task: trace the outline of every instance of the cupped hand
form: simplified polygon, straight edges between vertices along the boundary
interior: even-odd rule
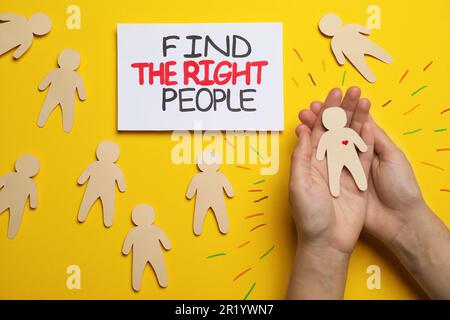
[[[290,200],[298,231],[304,244],[310,245],[315,247],[332,248],[348,255],[353,249],[364,225],[369,193],[360,191],[348,171],[344,169],[341,176],[341,191],[339,197],[335,198],[330,194],[328,183],[328,176],[326,160],[320,161],[316,159],[316,151],[319,140],[324,131],[321,119],[322,113],[327,107],[340,106],[346,111],[348,123],[346,124],[360,135],[368,147],[367,152],[359,154],[360,159],[367,177],[373,160],[374,148],[374,137],[372,123],[368,119],[370,103],[367,99],[360,99],[360,90],[356,88],[350,88],[343,99],[341,90],[335,89],[330,91],[324,103],[316,102],[311,103],[311,110],[302,111],[300,117],[303,123],[297,127],[296,132],[299,137],[299,142],[292,155],[290,185]]]
[[[369,100],[361,99],[356,108],[347,110],[347,118],[357,120],[357,123],[368,123],[373,132],[374,138],[374,153],[370,167],[370,171],[368,179],[368,193],[366,217],[364,224],[365,229],[377,238],[388,244],[410,223],[426,211],[427,207],[419,188],[413,171],[405,155],[388,136],[374,121],[368,112]],[[328,103],[314,102],[310,106],[310,110],[301,110],[299,117],[303,124],[297,128],[297,134],[301,134],[305,131],[314,129],[319,118],[323,107]],[[350,91],[359,92],[359,88],[353,87],[348,90],[347,95]]]

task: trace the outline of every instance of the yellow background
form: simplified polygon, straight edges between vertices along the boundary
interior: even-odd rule
[[[287,286],[295,244],[294,230],[289,211],[287,188],[290,153],[296,141],[294,133],[298,111],[315,99],[322,99],[331,87],[362,86],[363,95],[372,99],[374,117],[407,153],[428,203],[446,223],[450,224],[450,193],[439,190],[450,187],[450,152],[436,152],[437,148],[450,148],[449,131],[437,133],[432,130],[450,127],[450,113],[439,113],[450,106],[448,98],[449,50],[448,38],[450,5],[448,0],[420,2],[404,1],[234,1],[90,1],[84,0],[62,1],[1,0],[0,12],[16,12],[27,16],[40,11],[48,13],[54,23],[51,33],[43,38],[36,38],[30,50],[18,61],[14,61],[10,52],[0,58],[0,175],[12,171],[15,160],[23,153],[32,153],[41,160],[41,171],[35,179],[38,186],[38,210],[26,209],[21,229],[13,242],[6,237],[8,213],[0,215],[0,298],[55,298],[74,299],[113,298],[136,299],[221,298],[242,299],[255,282],[255,287],[248,299],[283,298]],[[203,235],[195,237],[192,231],[193,201],[186,201],[184,194],[189,180],[197,171],[194,165],[175,166],[170,159],[173,143],[169,133],[116,133],[116,23],[225,22],[270,22],[283,22],[284,46],[285,129],[280,138],[280,169],[278,175],[261,177],[258,164],[246,170],[229,165],[222,168],[236,190],[236,199],[227,200],[231,229],[226,237],[219,233],[212,214],[206,218]],[[370,65],[379,80],[370,85],[347,63],[340,68],[330,53],[329,40],[318,34],[317,23],[323,14],[334,11],[346,22],[365,24],[367,19],[366,9],[371,3],[381,7],[381,29],[373,31],[371,37],[395,58],[391,66],[370,59]],[[385,247],[364,236],[352,255],[345,298],[370,299],[420,298],[424,295]],[[123,239],[132,225],[130,218],[131,209],[138,203],[151,203],[157,213],[156,224],[163,228],[172,242],[173,249],[165,254],[169,275],[169,287],[163,290],[159,288],[150,269],[146,269],[141,292],[133,293],[131,286],[131,257],[120,255]],[[125,175],[128,190],[123,194],[117,193],[115,221],[110,229],[103,228],[100,207],[98,202],[82,225],[75,218],[85,188],[76,185],[76,179],[90,162],[94,161],[96,145],[102,140],[113,140],[121,146],[121,156],[118,163]],[[69,134],[63,132],[59,109],[52,114],[45,128],[41,129],[35,124],[46,93],[38,92],[37,85],[54,66],[58,55],[63,48],[73,48],[81,52],[82,62],[79,71],[85,82],[88,99],[84,102],[77,101],[74,130]],[[71,3],[81,6],[82,30],[68,30],[66,9]],[[366,268],[373,264],[381,266],[382,290],[368,290]],[[80,265],[82,290],[68,290],[66,268],[70,265]],[[254,182],[263,179],[267,181],[257,186],[265,191],[260,194],[248,193]],[[410,94],[422,85],[429,86],[414,97]],[[234,282],[235,276],[250,266],[251,270]],[[266,215],[248,219],[243,218],[258,211]],[[252,202],[261,195],[268,195],[269,199],[256,203]],[[209,259],[205,258],[219,251],[227,255]],[[419,133],[407,135],[402,133],[422,127]],[[259,257],[273,245],[275,249],[264,258]],[[267,223],[265,227],[249,232],[258,223]],[[424,165],[422,161],[441,166],[444,170]],[[400,85],[398,80],[408,68],[409,72]],[[405,116],[405,112],[417,104],[422,105]],[[294,54],[293,47],[302,55],[303,62]],[[252,242],[243,248],[236,247],[247,240]],[[317,86],[312,85],[307,73],[314,77]],[[424,73],[423,68],[431,59],[433,63]],[[346,73],[345,84],[341,85],[344,69]],[[391,104],[382,107],[391,98]]]

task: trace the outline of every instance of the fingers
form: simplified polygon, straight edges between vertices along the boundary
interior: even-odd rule
[[[371,166],[374,154],[374,150],[375,138],[374,133],[373,122],[369,121],[367,121],[362,125],[361,132],[361,137],[366,144],[367,146],[367,151],[363,153],[361,153],[360,158],[366,177],[368,177],[368,176]]]
[[[317,118],[317,116],[311,110],[307,109],[304,109],[300,111],[299,116],[300,121],[304,124],[309,128],[311,129],[314,125]]]
[[[357,106],[353,114],[353,116],[349,126],[354,130],[360,135],[363,128],[364,123],[369,119],[369,113],[371,104],[369,100],[364,98],[358,100]]]
[[[349,88],[346,92],[344,97],[342,101],[342,108],[346,111],[347,119],[347,126],[349,126],[351,122],[359,101],[359,99],[361,95],[361,91],[359,87],[354,86]]]
[[[325,130],[322,124],[322,114],[325,109],[329,107],[335,106],[339,106],[341,102],[342,98],[342,91],[338,88],[334,88],[329,92],[317,117],[317,119],[312,129],[311,138],[311,142],[313,146],[317,146],[319,140],[321,135],[325,132]]]
[[[305,125],[301,125],[297,127],[299,137],[299,141],[296,147],[293,152],[291,160],[291,182],[295,184],[298,183],[307,182],[309,175],[311,164],[312,147],[311,142],[311,130]]]
[[[313,101],[310,105],[310,110],[316,115],[318,115],[319,114],[321,109],[323,105],[323,103],[319,101]]]

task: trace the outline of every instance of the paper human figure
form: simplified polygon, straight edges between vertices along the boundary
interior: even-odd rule
[[[187,199],[191,199],[196,195],[194,214],[194,232],[197,236],[201,234],[205,217],[210,208],[213,211],[221,233],[226,234],[229,229],[229,225],[224,198],[224,191],[229,198],[234,197],[234,192],[230,183],[223,173],[217,171],[220,169],[220,162],[217,156],[212,155],[209,153],[204,153],[199,159],[197,164],[198,168],[201,172],[197,173],[192,179],[187,190],[186,195]]]
[[[34,36],[43,36],[50,32],[52,25],[50,18],[45,13],[37,13],[31,16],[28,20],[21,15],[13,13],[0,13],[0,56],[13,49],[17,48],[13,54],[14,59],[18,59],[30,48]]]
[[[58,58],[58,63],[59,67],[54,69],[48,73],[39,86],[39,90],[42,91],[49,87],[49,90],[39,115],[38,122],[38,127],[43,127],[46,123],[53,110],[59,105],[61,106],[63,125],[64,132],[70,132],[73,127],[75,108],[75,93],[77,92],[80,100],[83,101],[86,99],[86,94],[83,80],[76,71],[80,64],[80,55],[77,51],[70,49],[65,49],[60,54]]]
[[[318,144],[316,156],[317,160],[323,160],[326,154],[327,159],[329,186],[331,194],[335,197],[338,197],[340,193],[340,178],[343,168],[347,168],[355,181],[358,188],[362,191],[367,190],[367,179],[357,152],[356,147],[362,152],[367,152],[367,146],[360,136],[351,128],[346,127],[347,119],[345,111],[339,107],[331,107],[324,110],[322,117],[322,122],[327,131],[321,137]]]
[[[100,199],[103,211],[103,220],[106,227],[112,226],[114,217],[115,207],[115,199],[116,183],[120,192],[125,192],[126,186],[124,175],[116,163],[119,157],[120,151],[119,146],[113,142],[105,141],[98,145],[96,153],[98,160],[91,163],[78,179],[78,184],[82,185],[88,182],[80,207],[78,215],[78,221],[83,223],[86,219],[89,211],[97,199]]]
[[[40,164],[38,159],[31,155],[23,155],[15,162],[15,171],[7,174],[0,177],[0,214],[9,209],[8,239],[14,239],[19,231],[26,203],[29,197],[29,206],[33,209],[37,208],[37,188],[35,183],[32,178],[39,172]]]
[[[342,21],[335,13],[329,13],[322,17],[319,23],[319,28],[322,33],[328,37],[332,37],[331,42],[331,49],[337,61],[340,65],[344,64],[346,57],[367,81],[374,83],[376,81],[376,77],[370,69],[365,59],[365,55],[371,56],[388,64],[392,63],[393,59],[386,51],[373,42],[367,37],[371,32],[369,28],[356,24],[350,24],[342,25]]]
[[[141,289],[143,273],[148,262],[153,269],[158,281],[159,285],[164,288],[168,286],[168,275],[161,246],[166,250],[171,250],[171,243],[163,230],[153,224],[155,217],[155,213],[153,209],[150,205],[143,204],[135,207],[132,212],[132,221],[136,226],[131,229],[127,235],[123,244],[122,253],[127,256],[133,248],[132,259],[132,286],[135,291],[139,291]]]

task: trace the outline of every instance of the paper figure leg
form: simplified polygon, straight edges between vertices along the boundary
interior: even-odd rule
[[[48,120],[49,116],[59,103],[59,101],[49,94],[47,94],[46,98],[43,105],[39,115],[38,121],[37,123],[40,128],[44,127]]]
[[[368,185],[367,184],[367,179],[361,163],[358,161],[352,166],[347,166],[347,167],[356,183],[356,184],[361,191],[363,191],[367,190]]]
[[[23,213],[23,208],[11,207],[10,210],[9,222],[8,231],[8,238],[13,240],[16,236],[19,230],[22,221]]]
[[[115,199],[114,195],[110,195],[112,196],[101,196],[100,198],[102,203],[103,213],[103,218],[105,227],[111,227],[113,223],[114,215],[115,203]]]
[[[333,162],[333,160],[333,159],[328,159],[328,167],[329,185],[330,191],[333,197],[338,197],[340,193],[340,179],[343,167],[340,163]],[[336,159],[334,159],[334,161],[336,161]]]
[[[220,232],[224,234],[228,233],[229,229],[229,224],[228,217],[226,211],[226,207],[224,202],[220,202],[213,207],[213,209],[219,228]]]
[[[81,203],[78,215],[78,221],[83,223],[86,219],[90,209],[94,203],[98,198],[98,195],[90,190],[89,187],[86,190]]]
[[[5,193],[0,193],[0,214],[1,214],[9,208],[8,201],[7,197],[3,194]]]
[[[372,56],[377,59],[388,64],[392,63],[393,60],[391,56],[383,49],[374,43],[371,43],[366,54]]]
[[[163,256],[161,255],[162,256],[157,258],[159,259],[155,259],[150,262],[150,263],[154,271],[158,281],[159,285],[164,288],[168,286],[168,276],[166,267]]]
[[[141,258],[135,258],[135,254],[133,252],[133,256],[132,277],[132,286],[134,291],[138,291],[141,289],[143,273],[146,265],[147,261]]]
[[[209,205],[204,203],[197,198],[196,200],[194,216],[194,232],[196,235],[200,235],[202,231],[204,220],[209,208]]]
[[[63,129],[66,133],[71,131],[73,127],[74,119],[75,103],[73,99],[70,101],[64,101],[61,105],[62,113],[63,125]]]
[[[376,77],[375,76],[369,67],[365,59],[364,55],[361,55],[361,56],[357,58],[349,59],[355,68],[360,72],[362,76],[372,83],[376,81]]]

